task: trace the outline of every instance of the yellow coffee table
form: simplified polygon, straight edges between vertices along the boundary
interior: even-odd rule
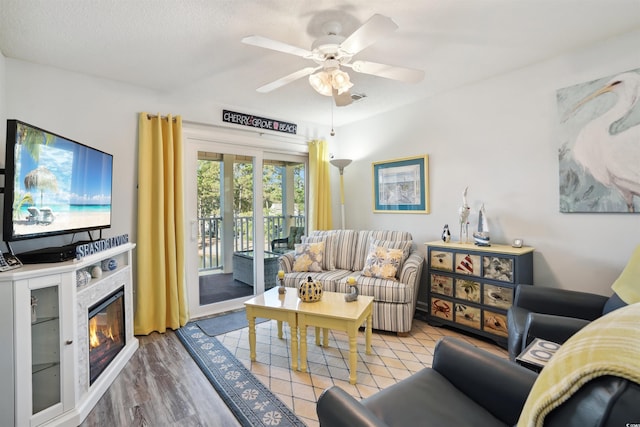
[[[292,362],[292,369],[298,370],[298,348],[297,325],[297,307],[301,303],[297,295],[296,289],[288,288],[286,294],[279,294],[276,286],[263,294],[255,297],[245,302],[246,314],[248,320],[249,326],[250,361],[256,361],[256,339],[255,318],[259,317],[277,320],[278,330],[278,337],[282,340],[282,322],[288,322],[291,332],[291,343],[290,343]]]
[[[371,354],[372,318],[373,296],[359,296],[355,302],[345,302],[343,293],[323,292],[322,299],[317,302],[304,303],[300,302],[297,308],[297,322],[300,333],[300,370],[305,373],[307,369],[307,338],[306,333],[308,325],[316,327],[316,345],[320,344],[319,328],[323,328],[323,346],[328,347],[328,329],[339,330],[347,332],[349,339],[349,367],[350,371],[349,380],[351,384],[355,384],[357,376],[357,335],[359,327],[366,321],[366,330],[365,334],[366,354]]]

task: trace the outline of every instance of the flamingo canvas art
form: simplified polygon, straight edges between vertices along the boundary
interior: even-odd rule
[[[560,119],[559,178],[560,212],[640,212],[640,101],[640,68],[607,77],[557,90],[557,100]]]

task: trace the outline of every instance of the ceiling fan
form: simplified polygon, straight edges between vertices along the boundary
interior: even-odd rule
[[[352,58],[362,50],[399,28],[390,18],[376,14],[347,37],[341,35],[342,25],[336,21],[329,21],[323,25],[324,36],[317,39],[308,50],[260,36],[252,35],[242,39],[243,43],[290,54],[313,60],[318,66],[304,68],[258,88],[258,92],[266,93],[309,75],[309,83],[320,94],[333,97],[337,106],[349,105],[352,101],[349,90],[353,85],[348,74],[340,68],[344,67],[349,68],[356,72],[409,83],[416,83],[424,79],[424,71],[420,70],[358,60],[351,62]]]

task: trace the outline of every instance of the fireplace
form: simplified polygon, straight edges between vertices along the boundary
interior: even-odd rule
[[[125,332],[125,316],[124,287],[121,287],[88,309],[89,339],[89,363],[90,385],[95,381],[126,345]]]

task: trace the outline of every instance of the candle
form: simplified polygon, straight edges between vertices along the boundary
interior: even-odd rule
[[[354,285],[356,283],[356,279],[354,277],[350,276],[349,278],[348,276],[347,283],[350,285]]]
[[[278,273],[278,277],[279,279],[283,279],[284,277],[284,272],[283,270],[279,270]]]

